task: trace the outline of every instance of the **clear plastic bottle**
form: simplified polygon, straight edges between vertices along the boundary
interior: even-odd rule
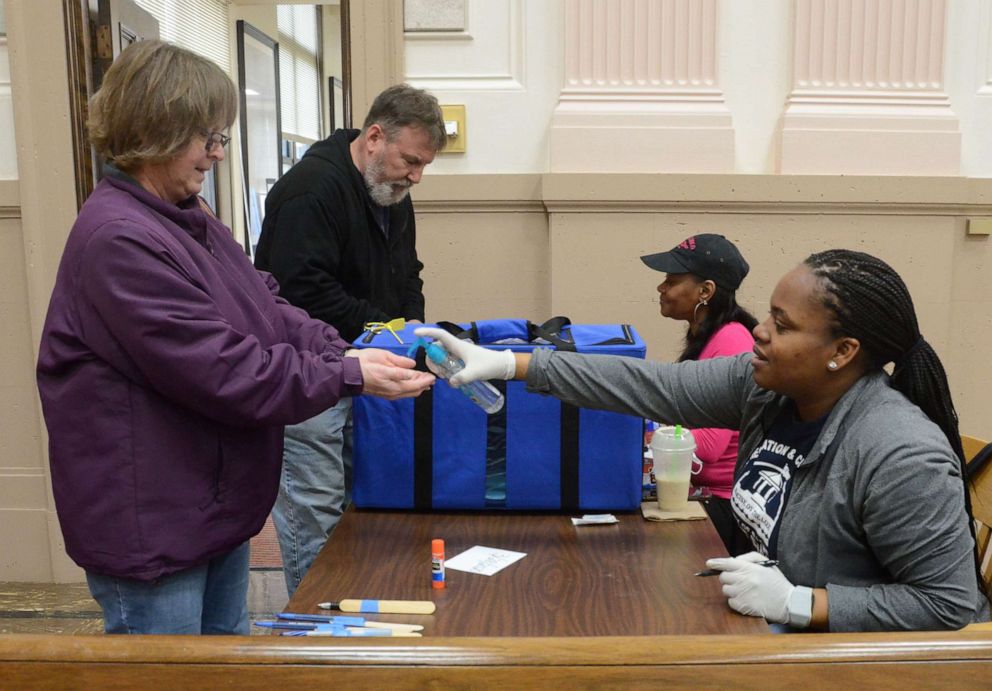
[[[486,381],[477,380],[455,387],[467,396],[488,414],[493,414],[501,410],[504,404],[504,397],[500,391]],[[435,366],[436,373],[446,380],[450,380],[452,376],[463,369],[465,365],[463,361],[447,352],[438,341],[424,345],[425,351],[427,356]]]

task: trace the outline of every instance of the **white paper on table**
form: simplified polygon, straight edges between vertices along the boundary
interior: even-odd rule
[[[574,526],[587,525],[606,525],[619,523],[619,520],[612,514],[585,514],[580,518],[572,517],[571,520]]]
[[[475,546],[445,561],[445,568],[472,573],[490,576],[526,556],[524,553],[481,546]]]

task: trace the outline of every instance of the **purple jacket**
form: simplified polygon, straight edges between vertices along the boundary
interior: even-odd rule
[[[284,425],[303,421],[334,404],[343,395],[359,395],[363,382],[358,360],[341,357],[347,346],[334,329],[275,296],[278,286],[271,276],[257,272],[225,226],[202,211],[193,197],[178,208],[119,177],[107,176],[86,201],[69,236],[56,279],[40,347],[37,380],[50,441],[51,476],[56,506],[68,554],[86,571],[148,581],[202,563],[243,543],[260,530],[275,500],[280,472]]]

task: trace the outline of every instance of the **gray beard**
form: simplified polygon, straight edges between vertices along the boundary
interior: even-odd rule
[[[385,167],[380,160],[370,160],[367,165],[363,177],[370,196],[374,202],[380,206],[391,206],[403,200],[409,192],[410,186],[399,183],[391,183],[387,181],[382,181]]]

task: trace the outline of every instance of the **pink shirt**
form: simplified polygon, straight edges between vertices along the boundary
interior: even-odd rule
[[[701,471],[692,477],[692,485],[708,487],[715,497],[730,499],[738,449],[738,432],[734,430],[713,428],[691,430],[697,445],[696,454],[703,464]],[[719,329],[706,344],[700,354],[698,359],[702,360],[711,358],[732,356],[752,351],[755,342],[749,330],[738,322],[730,322]]]

